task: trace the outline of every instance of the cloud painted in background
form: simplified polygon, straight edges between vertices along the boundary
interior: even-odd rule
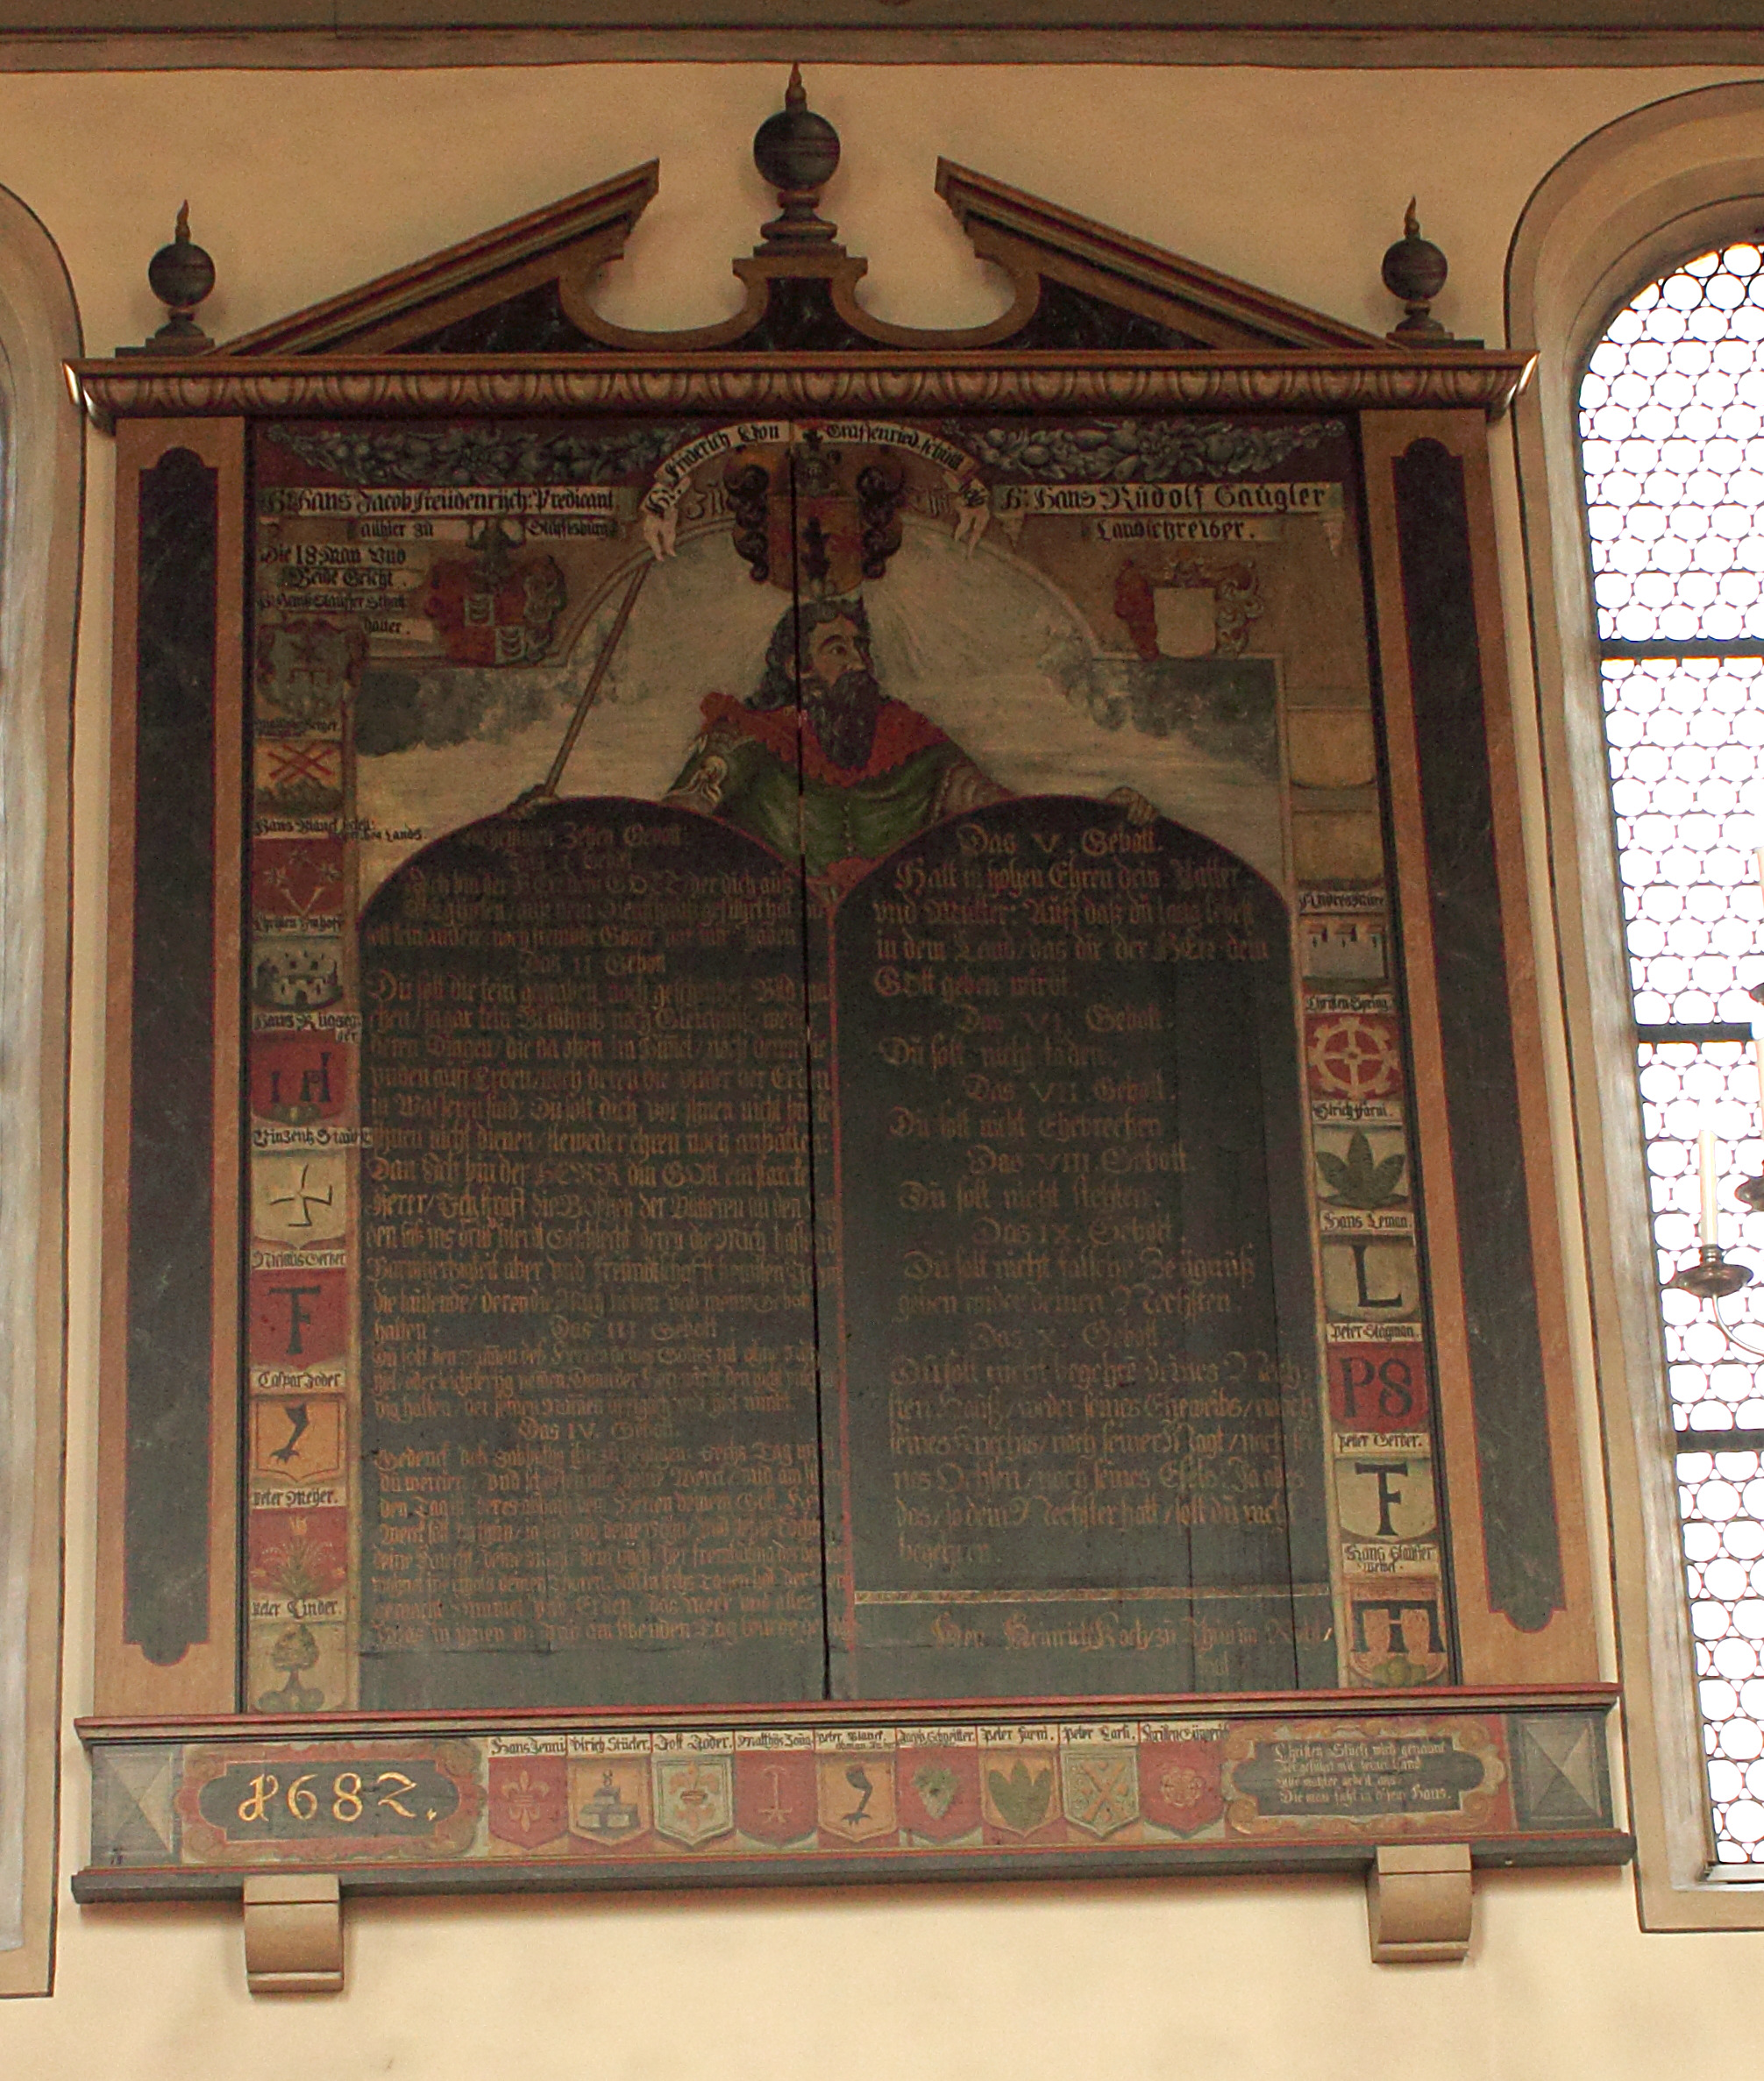
[[[1282,877],[1274,666],[1257,658],[1141,660],[1102,655],[1074,603],[1001,542],[985,541],[972,555],[935,523],[913,520],[886,579],[864,588],[877,666],[885,691],[926,714],[1002,785],[1018,792],[1100,795],[1129,782],[1167,814],[1229,847],[1274,880]],[[382,829],[420,827],[424,838],[368,842],[362,863],[369,888],[424,841],[502,808],[544,776],[612,626],[628,581],[622,572],[587,618],[561,664],[497,669],[419,664],[373,665],[365,676],[358,715],[359,799],[363,817]],[[758,685],[767,641],[790,604],[781,587],[752,582],[722,528],[681,543],[677,556],[651,567],[562,780],[561,792],[658,799],[678,774],[701,725],[701,702],[712,692],[743,698]]]

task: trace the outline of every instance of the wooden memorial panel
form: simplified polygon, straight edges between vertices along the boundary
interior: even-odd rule
[[[599,320],[585,290],[655,183],[638,172],[209,357],[85,366],[82,378],[120,413],[117,909],[133,935],[115,981],[110,1119],[126,1161],[109,1198],[102,1686],[88,1900],[216,1890],[247,1869],[317,1864],[366,1886],[694,1884],[884,1872],[1142,1871],[1362,1863],[1376,1842],[1432,1835],[1499,1862],[1620,1859],[1592,1637],[1514,756],[1492,573],[1484,425],[1519,366],[1447,347],[1415,357],[948,167],[942,192],[1014,285],[1011,312],[961,339],[879,327],[854,295],[862,264],[786,210],[743,273],[743,312],[665,351]]]
[[[1072,430],[858,424],[533,430],[526,479],[468,487],[410,479],[436,452],[428,434],[271,425],[258,433],[251,1001],[253,1126],[249,1701],[260,1710],[1302,1689],[1354,1679],[1348,1651],[1436,1681],[1448,1668],[1397,998],[1391,995],[1370,695],[1349,532],[1356,495],[1346,426],[1327,419],[1216,430],[1224,472],[1198,478],[1177,423],[1105,431],[1183,454],[1180,480],[1099,485]],[[1323,1353],[1336,1353],[1339,1420],[1326,1451]]]

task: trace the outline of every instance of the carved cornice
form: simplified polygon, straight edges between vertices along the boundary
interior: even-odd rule
[[[118,417],[235,416],[386,417],[407,415],[654,412],[1061,411],[1198,408],[1344,410],[1449,408],[1502,415],[1530,376],[1534,357],[1450,348],[1406,355],[1383,351],[1255,354],[995,352],[750,355],[464,357],[460,355],[196,357],[73,361],[68,370],[94,422],[107,428]]]
[[[658,189],[659,164],[652,160],[620,175],[225,344],[220,352],[230,357],[382,352],[427,334],[495,297],[507,297],[559,274],[591,281],[606,263],[620,256],[633,226]]]
[[[1291,349],[1317,353],[1383,350],[1387,343],[1379,337],[1236,280],[946,160],[938,160],[936,188],[978,255],[1003,268],[1031,309],[1045,276],[1189,334],[1209,348],[1241,354]]]

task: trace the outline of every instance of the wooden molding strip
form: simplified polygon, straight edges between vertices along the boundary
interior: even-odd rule
[[[685,1867],[661,1861],[651,1873],[625,1864],[507,1860],[447,1865],[363,1865],[338,1875],[342,1893],[359,1897],[628,1892],[871,1883],[1061,1880],[1069,1884],[1108,1878],[1211,1877],[1364,1872],[1376,1850],[1367,1843],[1287,1843],[1251,1845],[1192,1843],[1136,1853],[1130,1873],[1122,1872],[1120,1852],[991,1851],[983,1872],[967,1855],[867,1850],[857,1871],[811,1856],[779,1857],[774,1869],[758,1875],[747,1860],[708,1858]],[[72,1874],[69,1891],[81,1906],[241,1899],[247,1871],[193,1865],[179,1869],[89,1869]],[[1628,1833],[1561,1833],[1489,1836],[1471,1844],[1473,1866],[1497,1869],[1622,1867],[1633,1860],[1635,1841]]]
[[[993,352],[626,357],[622,356],[230,356],[82,359],[68,365],[89,412],[103,428],[120,418],[245,415],[378,416],[442,412],[531,413],[710,410],[1103,410],[1213,408],[1250,410],[1458,408],[1501,415],[1529,377],[1535,357],[1445,348],[1420,357],[1378,352],[1327,353],[1284,352],[1227,359],[1213,353]]]
[[[852,63],[917,65],[1053,64],[1358,69],[1756,65],[1764,55],[1764,28],[1688,13],[1685,19],[1647,24],[1405,25],[1375,19],[1356,25],[864,25],[716,26],[692,24],[559,27],[205,26],[118,27],[70,21],[60,27],[15,28],[0,34],[0,71],[20,73],[213,69],[329,70],[630,63]]]
[[[90,1715],[75,1720],[75,1731],[87,1748],[143,1741],[352,1740],[422,1735],[465,1736],[527,1731],[615,1731],[627,1725],[648,1728],[736,1727],[800,1721],[805,1726],[866,1725],[904,1714],[924,1724],[1113,1715],[1139,1719],[1168,1716],[1239,1719],[1418,1716],[1531,1709],[1607,1709],[1620,1694],[1615,1683],[1578,1682],[1453,1687],[1426,1687],[1393,1692],[1365,1689],[1270,1694],[1192,1694],[1121,1700],[1027,1700],[978,1705],[961,1701],[816,1701],[802,1706],[512,1708],[266,1715]]]

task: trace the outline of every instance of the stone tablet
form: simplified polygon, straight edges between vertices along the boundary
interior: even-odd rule
[[[809,1262],[800,882],[742,835],[686,812],[600,798],[485,820],[431,845],[392,876],[362,920],[362,1314],[368,1372],[364,1404],[364,1701],[376,1706],[817,1698],[823,1686],[818,1459]]]
[[[1328,1586],[1310,1385],[1318,1345],[1308,1282],[1291,950],[1284,905],[1260,877],[1219,846],[1170,821],[1068,797],[1003,803],[932,829],[856,888],[836,915],[838,1141],[843,1191],[840,1344],[851,1542],[836,1686],[867,1696],[1043,1695],[1284,1688],[1328,1680]]]

